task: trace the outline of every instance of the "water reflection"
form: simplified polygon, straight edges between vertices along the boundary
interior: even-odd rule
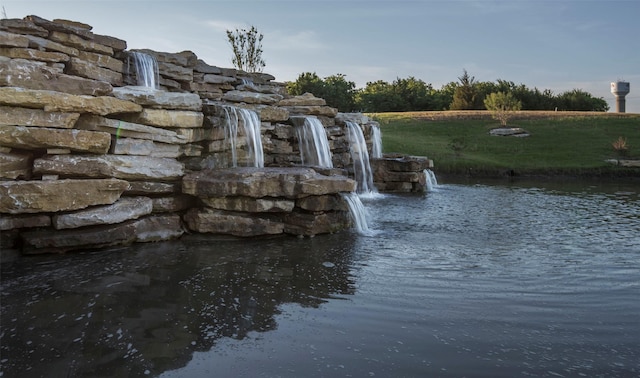
[[[348,232],[302,239],[288,237],[245,240],[193,237],[177,242],[141,245],[121,250],[30,258],[2,266],[1,360],[3,377],[100,376],[226,377],[375,376],[438,377],[589,376],[623,377],[640,375],[640,301],[640,186],[636,183],[607,185],[596,182],[476,182],[454,183],[441,180],[438,190],[422,195],[387,195],[363,200],[371,218],[374,237]]]
[[[274,318],[283,303],[297,303],[305,307],[316,307],[329,299],[352,294],[355,288],[349,271],[352,234],[344,233],[317,239],[275,238],[248,241],[197,239],[166,243],[140,245],[130,249],[27,259],[2,268],[2,371],[5,377],[98,376],[133,376],[156,375],[162,371],[184,366],[194,351],[210,350],[222,336],[240,340],[252,331],[263,332],[278,328]]]

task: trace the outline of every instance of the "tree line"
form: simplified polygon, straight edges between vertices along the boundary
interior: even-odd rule
[[[336,108],[342,112],[391,112],[457,110],[486,110],[485,100],[493,93],[509,94],[520,102],[522,110],[596,111],[605,112],[609,110],[609,106],[604,99],[594,97],[589,93],[580,89],[573,89],[556,95],[549,89],[528,88],[525,84],[516,84],[512,81],[499,79],[494,82],[484,81],[477,81],[464,70],[458,81],[451,81],[437,90],[432,85],[414,77],[398,78],[391,83],[381,80],[366,83],[364,88],[356,89],[355,83],[347,80],[344,74],[331,75],[322,79],[316,73],[306,72],[299,75],[296,81],[286,83],[288,92],[293,95],[299,95],[308,92],[325,99],[328,105]]]
[[[518,109],[527,110],[595,111],[606,112],[610,108],[603,98],[595,98],[589,93],[579,89],[575,89],[555,95],[548,89],[541,91],[537,88],[530,89],[523,84],[516,85],[513,81],[499,79],[494,82],[479,82],[464,69],[457,81],[449,82],[437,90],[430,84],[414,77],[398,78],[391,83],[381,80],[366,83],[365,88],[357,89],[354,82],[347,80],[344,74],[331,75],[322,79],[316,73],[306,72],[299,75],[296,81],[287,83],[288,92],[293,95],[300,95],[308,92],[327,101],[327,105],[337,108],[341,112],[393,112],[416,111],[461,110],[495,110],[505,111]],[[227,30],[227,37],[233,52],[232,62],[235,68],[249,72],[262,72],[265,63],[262,57],[262,44],[263,36],[253,25],[249,30],[245,29]]]

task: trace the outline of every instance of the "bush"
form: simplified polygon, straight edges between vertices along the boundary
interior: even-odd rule
[[[497,93],[492,93],[486,96],[484,100],[484,105],[491,113],[493,118],[499,121],[502,126],[506,126],[508,121],[512,116],[514,112],[520,110],[522,106],[521,102],[514,97],[511,92],[495,92]]]

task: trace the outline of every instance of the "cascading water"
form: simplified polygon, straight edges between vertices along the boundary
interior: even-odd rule
[[[353,169],[355,178],[358,184],[357,193],[368,193],[377,192],[377,191],[373,183],[373,175],[369,159],[369,155],[365,139],[362,131],[358,124],[350,121],[346,121],[347,135],[350,146],[350,152],[353,163]]]
[[[128,59],[132,59],[135,69],[138,86],[154,89],[158,89],[159,77],[159,72],[156,57],[146,53],[134,51],[129,53]],[[131,65],[130,60],[127,65]]]
[[[371,128],[372,146],[372,150],[371,157],[377,159],[382,158],[382,141],[380,127],[377,125],[372,125]]]
[[[305,117],[304,124],[296,128],[302,162],[303,165],[324,167],[333,169],[333,165],[327,135],[323,125],[320,120],[315,117]]]
[[[375,233],[369,228],[366,209],[363,204],[359,196],[355,193],[343,193],[342,196],[348,204],[350,215],[354,225],[354,227],[358,233],[369,236],[371,236]]]
[[[232,166],[237,168],[238,164],[237,152],[238,142],[238,128],[240,123],[242,123],[245,136],[247,140],[247,145],[249,157],[254,167],[264,167],[264,157],[260,130],[261,124],[258,114],[254,111],[248,109],[238,108],[230,106],[224,106],[225,118],[225,141],[230,147],[232,158]]]
[[[438,184],[436,177],[434,172],[429,169],[425,169],[424,171],[426,178],[426,190],[429,191],[434,191]]]

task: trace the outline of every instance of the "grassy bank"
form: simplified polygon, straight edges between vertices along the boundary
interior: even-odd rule
[[[577,175],[593,176],[640,177],[640,169],[618,167],[604,161],[620,157],[611,144],[621,136],[627,140],[629,158],[640,159],[640,114],[625,114],[581,112],[518,112],[508,126],[523,128],[531,134],[527,137],[512,137],[490,136],[489,131],[493,128],[499,127],[499,123],[491,118],[489,113],[484,111],[458,111],[454,112],[431,112],[377,113],[369,115],[380,123],[382,134],[384,152],[397,152],[428,157],[434,160],[436,173],[488,176],[515,175]]]

